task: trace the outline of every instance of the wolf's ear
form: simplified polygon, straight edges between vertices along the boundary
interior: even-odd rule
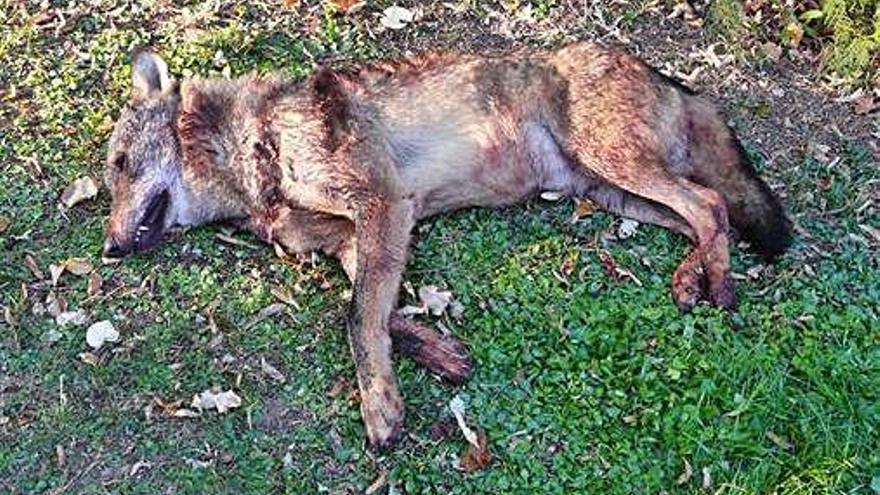
[[[167,65],[161,57],[149,51],[138,51],[134,54],[132,66],[132,99],[143,99],[148,97],[154,93],[160,93],[167,90],[172,86],[173,82],[168,73]]]

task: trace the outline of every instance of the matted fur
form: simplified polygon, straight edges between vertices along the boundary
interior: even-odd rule
[[[471,367],[463,346],[396,315],[394,308],[415,221],[457,208],[513,204],[546,189],[590,198],[612,212],[670,228],[690,238],[696,246],[671,278],[674,301],[685,310],[702,298],[731,309],[736,302],[729,270],[728,219],[769,258],[781,252],[789,242],[787,222],[775,196],[745,161],[738,142],[711,104],[622,51],[582,42],[551,52],[522,51],[490,56],[443,54],[370,64],[359,70],[337,71],[326,66],[301,82],[253,75],[231,80],[190,79],[174,85],[158,55],[141,53],[134,62],[132,102],[119,118],[108,152],[107,180],[113,196],[106,248],[109,254],[121,255],[153,246],[167,227],[236,219],[265,240],[293,253],[320,250],[339,258],[354,287],[348,327],[361,395],[361,408],[371,445],[382,446],[393,442],[403,430],[403,405],[391,368],[391,337],[420,362],[460,382]]]

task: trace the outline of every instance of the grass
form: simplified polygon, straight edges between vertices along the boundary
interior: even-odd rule
[[[65,21],[42,21],[38,6],[3,4],[0,126],[0,216],[10,222],[0,238],[0,302],[16,323],[0,323],[0,493],[343,493],[363,491],[384,472],[397,493],[698,493],[767,493],[878,493],[880,486],[880,270],[876,242],[861,226],[880,227],[875,191],[880,175],[865,144],[841,137],[838,162],[793,152],[767,174],[785,186],[787,204],[800,227],[797,245],[781,262],[739,282],[740,310],[732,316],[703,305],[683,316],[673,307],[668,290],[670,274],[687,250],[686,242],[664,230],[643,226],[626,242],[612,238],[618,219],[600,213],[570,224],[571,205],[535,201],[516,209],[466,211],[422,223],[406,278],[415,287],[432,283],[451,289],[466,307],[464,319],[441,321],[470,345],[478,369],[465,387],[450,388],[404,359],[396,365],[407,406],[408,438],[394,451],[378,457],[365,451],[358,407],[349,400],[354,376],[343,328],[346,282],[337,264],[323,259],[297,267],[280,264],[269,251],[219,243],[209,227],[181,234],[155,251],[113,266],[100,266],[98,256],[108,204],[106,192],[64,213],[55,206],[63,186],[85,173],[99,178],[104,142],[128,87],[127,53],[136,44],[157,43],[176,74],[216,75],[275,69],[300,77],[321,57],[358,59],[395,50],[371,40],[360,21],[317,12],[313,18],[265,4],[191,4],[184,10],[105,3],[90,11],[63,6]],[[31,312],[52,284],[33,275],[22,261],[29,253],[43,270],[74,255],[91,259],[104,279],[104,297],[86,298],[86,279],[65,274],[55,292],[96,319],[111,319],[122,334],[121,343],[98,353],[98,365],[85,364],[78,356],[87,349],[82,328],[62,329],[59,341],[46,340],[55,322]],[[466,475],[453,467],[466,445],[459,435],[435,441],[431,427],[452,417],[446,405],[458,393],[466,400],[470,422],[486,431],[496,460],[488,470]],[[213,386],[237,390],[245,404],[231,413],[191,419],[163,418],[153,400],[189,402],[192,395]],[[272,285],[293,286],[301,308],[249,325],[257,313],[272,302]],[[637,276],[641,284],[610,279],[601,266],[600,250]],[[733,269],[744,275],[757,260],[736,249]],[[279,384],[260,369],[264,360],[283,372],[287,381]],[[574,262],[571,274],[559,275],[562,264]]]

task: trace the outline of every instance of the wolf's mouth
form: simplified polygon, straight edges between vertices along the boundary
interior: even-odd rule
[[[152,198],[140,223],[138,226],[135,238],[135,249],[138,251],[144,251],[156,245],[161,238],[165,227],[164,222],[170,200],[170,193],[166,190],[164,190]]]

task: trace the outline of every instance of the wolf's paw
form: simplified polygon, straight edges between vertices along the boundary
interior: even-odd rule
[[[684,263],[678,268],[673,275],[672,282],[672,292],[673,298],[677,306],[683,311],[690,311],[698,302],[703,295],[704,275],[697,264]]]
[[[400,438],[404,430],[404,413],[402,399],[394,386],[380,380],[365,393],[361,393],[361,411],[370,447],[377,450],[387,449],[396,443]]]

